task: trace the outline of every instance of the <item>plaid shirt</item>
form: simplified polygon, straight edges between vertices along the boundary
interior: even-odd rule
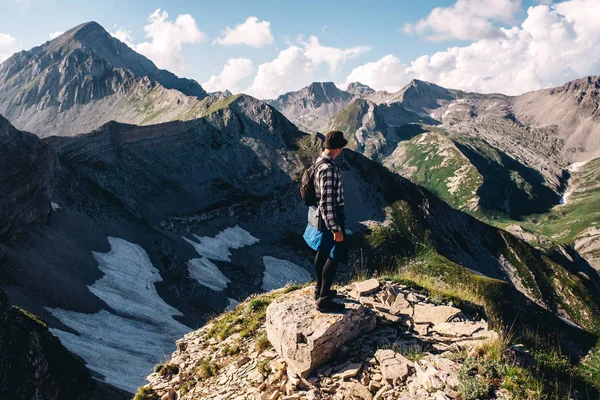
[[[337,219],[336,211],[336,206],[340,206],[344,205],[344,197],[340,170],[331,156],[323,152],[316,162],[325,158],[329,161],[320,165],[315,175],[315,188],[317,196],[320,200],[318,208],[328,230],[336,232],[341,230],[340,223]]]

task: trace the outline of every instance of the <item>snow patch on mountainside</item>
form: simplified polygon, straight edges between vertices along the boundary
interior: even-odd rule
[[[104,310],[94,314],[87,314],[59,309],[47,308],[57,319],[80,334],[77,335],[57,329],[50,329],[70,351],[82,357],[86,362],[88,368],[104,377],[106,382],[119,388],[133,392],[141,385],[156,363],[163,361],[163,355],[173,351],[175,341],[191,329],[175,320],[171,316],[182,316],[181,312],[167,304],[158,294],[154,284],[163,280],[158,270],[153,266],[145,250],[138,245],[118,238],[107,237],[112,249],[107,253],[92,252],[104,276],[89,286],[90,291],[104,301],[115,313]]]
[[[204,257],[199,259],[191,259],[188,263],[188,270],[191,278],[196,279],[199,283],[216,291],[223,291],[231,281],[220,271],[218,267],[207,258]]]
[[[236,249],[257,243],[259,240],[243,229],[236,225],[235,227],[225,229],[214,237],[202,237],[194,235],[198,242],[183,237],[187,242],[192,245],[201,256],[212,259],[222,261],[230,261],[231,252],[228,249]]]
[[[266,291],[270,291],[284,286],[288,283],[305,283],[311,281],[312,278],[309,272],[297,265],[286,260],[279,259],[269,256],[264,256],[263,261],[265,268],[263,278],[262,289]]]

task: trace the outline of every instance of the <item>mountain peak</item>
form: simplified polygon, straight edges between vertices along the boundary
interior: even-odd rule
[[[316,94],[326,94],[324,95],[338,94],[342,91],[332,82],[313,82],[304,88],[304,89]]]
[[[359,82],[353,82],[348,85],[346,91],[357,95],[367,95],[373,93],[375,93],[375,90],[368,86]]]

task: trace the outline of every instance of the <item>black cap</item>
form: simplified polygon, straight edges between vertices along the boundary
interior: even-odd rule
[[[348,142],[344,137],[343,132],[339,131],[331,131],[326,134],[326,138],[323,146],[327,149],[334,149],[343,148]]]

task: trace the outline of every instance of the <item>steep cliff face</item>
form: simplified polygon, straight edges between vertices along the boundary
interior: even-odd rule
[[[5,295],[0,290],[0,361],[0,397],[7,399],[74,400],[87,400],[109,398],[120,399],[126,397],[113,390],[103,393],[93,380],[91,375],[82,362],[76,359],[67,351],[56,337],[49,332],[46,324],[32,315],[19,309],[10,306]]]
[[[18,131],[4,118],[0,115],[0,172],[0,188],[0,235],[12,233],[22,224],[39,223],[45,223],[51,210],[52,186],[51,180],[58,165],[58,159],[53,149],[38,139],[35,135]]]

